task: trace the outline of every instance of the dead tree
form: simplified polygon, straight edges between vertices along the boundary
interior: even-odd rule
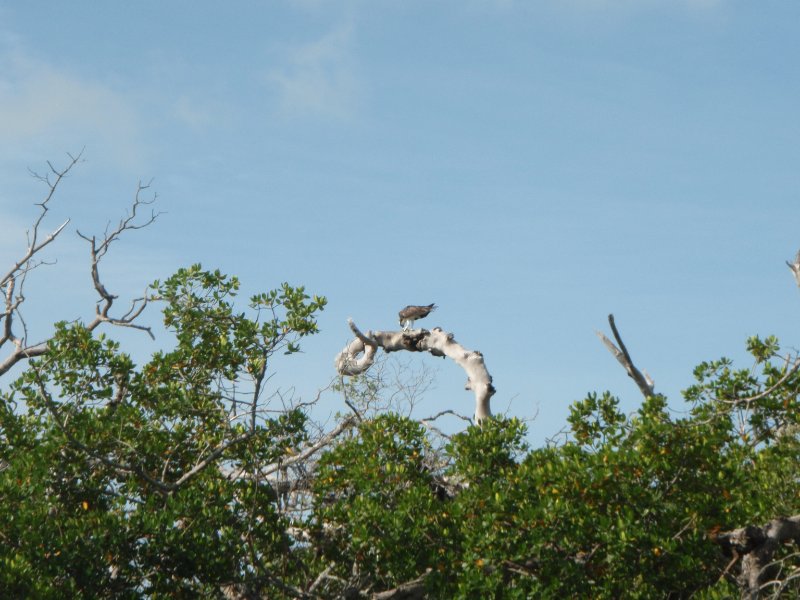
[[[455,341],[453,333],[445,332],[439,328],[401,331],[369,331],[362,333],[352,320],[348,319],[349,326],[356,337],[336,356],[335,363],[337,371],[342,376],[358,375],[367,371],[374,363],[378,349],[383,348],[385,352],[403,351],[418,352],[428,352],[434,356],[451,358],[466,371],[467,379],[464,389],[473,391],[475,398],[475,421],[479,423],[491,416],[490,400],[496,391],[492,383],[492,378],[485,366],[483,355],[478,351],[468,350]]]
[[[728,570],[741,558],[741,572],[737,581],[742,589],[742,599],[755,600],[762,597],[778,597],[797,576],[797,568],[784,569],[783,560],[775,560],[776,553],[786,545],[800,545],[800,514],[786,518],[777,518],[762,526],[751,525],[730,531],[718,534],[715,539],[727,555],[732,557]]]
[[[49,263],[41,258],[41,252],[61,234],[69,223],[69,218],[46,234],[44,223],[52,201],[62,181],[80,161],[82,154],[68,155],[70,159],[66,167],[60,169],[47,162],[49,170],[45,175],[33,174],[48,187],[44,200],[36,204],[40,212],[27,233],[27,248],[21,256],[0,279],[0,288],[3,292],[3,303],[0,315],[0,351],[6,346],[10,346],[8,354],[0,360],[0,377],[22,361],[45,354],[48,349],[48,339],[33,341],[29,339],[28,328],[21,314],[21,307],[25,301],[24,289],[27,278],[32,271]],[[98,267],[109,246],[127,231],[140,229],[153,223],[159,215],[153,212],[142,218],[141,210],[154,202],[155,198],[147,200],[141,196],[150,186],[139,183],[130,211],[114,228],[107,227],[102,239],[77,233],[90,244],[91,269],[92,283],[99,296],[94,317],[85,327],[92,331],[104,323],[143,330],[152,337],[151,328],[135,323],[149,301],[146,295],[133,300],[127,312],[118,316],[112,315],[110,311],[117,297],[107,290],[101,279]]]

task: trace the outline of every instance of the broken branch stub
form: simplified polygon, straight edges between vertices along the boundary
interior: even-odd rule
[[[467,377],[465,389],[473,391],[476,403],[475,416],[476,422],[480,422],[491,416],[490,400],[496,391],[492,383],[492,378],[486,368],[483,356],[479,351],[468,350],[456,342],[452,333],[445,332],[438,328],[432,330],[420,329],[405,331],[369,331],[362,333],[352,320],[348,319],[349,326],[356,337],[336,356],[335,363],[337,371],[340,375],[354,376],[366,372],[373,364],[378,348],[383,348],[387,353],[397,351],[427,352],[435,356],[450,358],[465,370]]]
[[[596,331],[597,335],[606,347],[623,367],[631,378],[634,380],[644,397],[648,398],[654,395],[654,382],[650,376],[645,372],[644,373],[635,366],[616,326],[613,314],[608,314],[608,320],[618,347],[612,342],[600,331]]]
[[[787,266],[789,267],[793,275],[798,286],[800,286],[800,252],[799,250],[793,262],[786,261]]]

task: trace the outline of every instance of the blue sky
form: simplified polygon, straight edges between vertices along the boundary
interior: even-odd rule
[[[247,293],[290,281],[329,298],[318,335],[304,344],[305,354],[278,363],[273,384],[309,398],[333,376],[333,357],[350,338],[345,319],[350,315],[364,329],[392,329],[404,304],[436,302],[441,308],[425,324],[450,330],[465,347],[482,350],[498,389],[493,409],[530,419],[531,437],[536,444],[563,428],[569,404],[593,390],[615,392],[629,412],[639,404],[638,390],[595,337],[612,311],[637,364],[649,372],[677,410],[695,364],[726,354],[748,365],[743,349],[747,336],[777,334],[788,348],[797,345],[800,296],[784,263],[800,248],[800,3],[721,0],[619,0],[299,1],[58,3],[35,1],[0,3],[0,258],[7,265],[23,250],[24,234],[44,190],[28,173],[83,149],[85,159],[62,188],[49,224],[71,216],[71,229],[48,254],[60,261],[31,280],[26,316],[46,336],[48,321],[92,316],[86,249],[73,230],[96,233],[124,214],[139,180],[151,182],[163,214],[155,226],[123,239],[103,267],[111,289],[125,297],[195,261],[240,277]],[[450,407],[471,414],[473,397],[463,390],[464,375],[455,365],[415,356],[438,370],[434,389],[427,393],[418,417]],[[142,356],[153,349],[145,337],[122,336]],[[325,397],[323,411],[343,408],[339,398]]]

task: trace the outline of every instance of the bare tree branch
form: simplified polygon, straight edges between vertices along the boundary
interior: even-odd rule
[[[40,207],[40,212],[31,229],[27,232],[28,238],[28,247],[24,256],[18,260],[0,281],[0,287],[5,286],[11,278],[16,277],[20,271],[29,270],[31,261],[35,255],[52,242],[63,230],[69,222],[69,218],[54,230],[43,240],[39,242],[40,228],[42,223],[49,210],[49,204],[61,182],[81,159],[82,151],[76,156],[68,155],[70,159],[69,163],[64,169],[58,170],[48,161],[48,165],[55,178],[52,182],[49,175],[43,176],[33,173],[34,177],[45,183],[48,187],[48,192],[44,200],[36,205]]]
[[[156,201],[157,195],[151,200],[145,200],[141,197],[143,192],[149,189],[150,184],[143,185],[140,181],[138,185],[130,212],[126,217],[120,220],[116,228],[110,231],[107,227],[101,242],[94,236],[87,236],[78,231],[78,236],[90,243],[91,268],[92,282],[100,298],[96,312],[95,319],[87,325],[87,329],[93,330],[102,323],[109,323],[114,325],[138,329],[146,332],[154,340],[151,328],[134,323],[135,319],[141,314],[148,302],[147,295],[133,300],[130,310],[123,317],[116,318],[109,316],[109,312],[117,296],[110,293],[102,282],[99,273],[99,262],[106,253],[113,242],[117,241],[124,232],[141,229],[153,223],[161,213],[157,213],[151,210],[150,215],[140,222],[136,221],[140,207],[149,205]]]
[[[432,569],[427,569],[426,572],[411,581],[405,582],[395,588],[381,592],[372,593],[372,600],[422,600],[427,597],[425,586],[425,582]]]
[[[610,325],[615,339],[619,347],[612,342],[600,331],[596,331],[596,333],[603,343],[625,369],[628,374],[636,383],[645,398],[648,398],[654,395],[654,381],[645,373],[643,374],[634,364],[626,347],[623,342],[615,324],[614,318],[613,314],[609,314],[608,319]]]
[[[70,161],[66,167],[59,170],[48,162],[50,173],[43,176],[32,172],[33,176],[47,185],[48,191],[44,199],[35,205],[41,209],[31,228],[27,232],[27,248],[22,257],[14,262],[12,266],[0,280],[0,289],[4,289],[4,309],[0,316],[0,324],[2,331],[0,335],[0,347],[11,341],[15,349],[0,364],[0,376],[6,372],[20,360],[43,353],[45,347],[43,343],[28,345],[27,330],[19,312],[19,307],[24,301],[23,289],[26,276],[32,270],[47,263],[43,260],[36,260],[39,253],[62,233],[69,221],[68,219],[42,239],[42,224],[50,209],[49,206],[61,182],[81,159],[82,152],[76,156],[69,155]],[[14,319],[19,320],[24,332],[20,336],[14,333]]]
[[[485,366],[483,355],[478,351],[468,350],[455,341],[453,334],[445,332],[438,328],[432,330],[420,329],[404,331],[369,331],[364,335],[351,319],[347,320],[355,338],[336,356],[335,363],[339,375],[357,375],[363,373],[372,366],[378,347],[383,348],[387,352],[404,350],[414,352],[427,352],[435,356],[451,358],[466,371],[468,378],[464,388],[474,392],[476,405],[475,418],[478,423],[491,416],[490,400],[496,391],[492,383],[492,378]]]
[[[50,209],[50,204],[62,181],[82,158],[82,152],[76,156],[68,155],[70,160],[65,168],[59,169],[48,162],[49,173],[42,175],[32,172],[33,176],[47,185],[48,191],[43,201],[36,204],[40,211],[27,235],[28,243],[26,251],[0,279],[0,288],[3,292],[2,307],[0,314],[0,348],[9,343],[13,345],[11,352],[0,361],[0,377],[18,363],[27,359],[43,355],[48,351],[48,340],[31,343],[28,337],[27,327],[20,311],[25,299],[23,287],[28,273],[40,266],[50,263],[38,258],[42,250],[51,243],[62,233],[69,221],[64,222],[43,238],[42,230],[44,220]],[[155,202],[156,196],[148,200],[141,196],[150,186],[139,182],[130,212],[112,229],[107,227],[102,240],[77,233],[90,243],[91,269],[92,284],[100,297],[94,319],[86,326],[91,331],[104,323],[141,330],[154,338],[151,328],[137,323],[149,300],[146,294],[131,301],[130,309],[120,317],[114,317],[109,313],[117,297],[109,292],[100,278],[99,263],[110,247],[124,232],[141,229],[153,223],[160,214],[151,210],[149,217],[141,218],[141,209]]]
[[[800,252],[799,250],[793,262],[786,261],[787,266],[789,267],[792,272],[796,282],[799,287],[800,285]]]

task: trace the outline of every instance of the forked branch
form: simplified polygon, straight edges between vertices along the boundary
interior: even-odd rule
[[[114,325],[139,329],[148,333],[150,337],[154,337],[150,328],[134,323],[147,305],[148,299],[146,295],[141,298],[134,299],[129,311],[121,317],[115,318],[108,314],[117,296],[110,293],[102,282],[99,273],[99,263],[110,247],[125,232],[144,228],[153,223],[161,213],[157,213],[151,210],[149,216],[137,222],[138,213],[143,206],[147,206],[155,202],[156,196],[151,200],[142,200],[142,193],[149,188],[149,184],[143,184],[139,182],[130,212],[126,217],[120,220],[116,228],[111,230],[107,227],[102,240],[98,240],[95,236],[87,236],[78,231],[78,236],[90,243],[91,269],[92,281],[95,289],[100,297],[96,311],[95,319],[87,326],[88,330],[93,330],[102,323],[106,322]]]
[[[609,314],[608,319],[614,337],[617,343],[617,346],[612,342],[600,331],[596,331],[596,333],[603,343],[625,369],[628,374],[636,383],[645,398],[648,398],[654,395],[654,382],[647,373],[643,373],[635,366],[627,349],[622,340],[615,323],[613,314]]]
[[[42,223],[49,210],[49,205],[59,185],[77,163],[81,160],[82,152],[75,156],[68,154],[70,161],[66,167],[60,170],[56,168],[48,161],[50,173],[43,175],[32,172],[33,176],[47,185],[48,191],[44,199],[35,205],[41,209],[32,227],[27,233],[28,246],[25,253],[0,280],[0,287],[4,287],[13,279],[18,278],[20,274],[28,271],[38,265],[33,259],[41,250],[55,240],[69,222],[69,218],[65,221],[42,240],[40,239]]]
[[[2,307],[0,314],[0,348],[9,343],[14,347],[0,362],[0,377],[16,364],[27,359],[45,354],[48,348],[48,340],[30,343],[20,309],[25,300],[23,289],[28,274],[34,269],[47,263],[39,258],[40,252],[62,233],[69,221],[64,222],[45,236],[42,232],[44,220],[49,210],[50,204],[60,184],[82,157],[80,152],[77,156],[68,155],[70,160],[65,168],[59,169],[48,162],[49,171],[45,175],[31,174],[46,185],[48,190],[44,200],[36,204],[40,211],[27,235],[27,249],[0,280],[0,289],[2,293]],[[100,297],[93,321],[88,324],[88,329],[93,330],[103,323],[139,329],[154,337],[149,327],[135,323],[147,305],[147,295],[133,300],[128,311],[120,317],[110,316],[110,310],[116,297],[109,292],[100,278],[98,265],[112,243],[127,231],[140,229],[153,223],[160,213],[151,211],[149,217],[141,218],[142,208],[153,203],[157,197],[150,200],[142,199],[142,193],[150,187],[139,183],[130,212],[112,231],[108,227],[101,240],[78,233],[80,237],[90,242],[91,268],[92,283]]]

